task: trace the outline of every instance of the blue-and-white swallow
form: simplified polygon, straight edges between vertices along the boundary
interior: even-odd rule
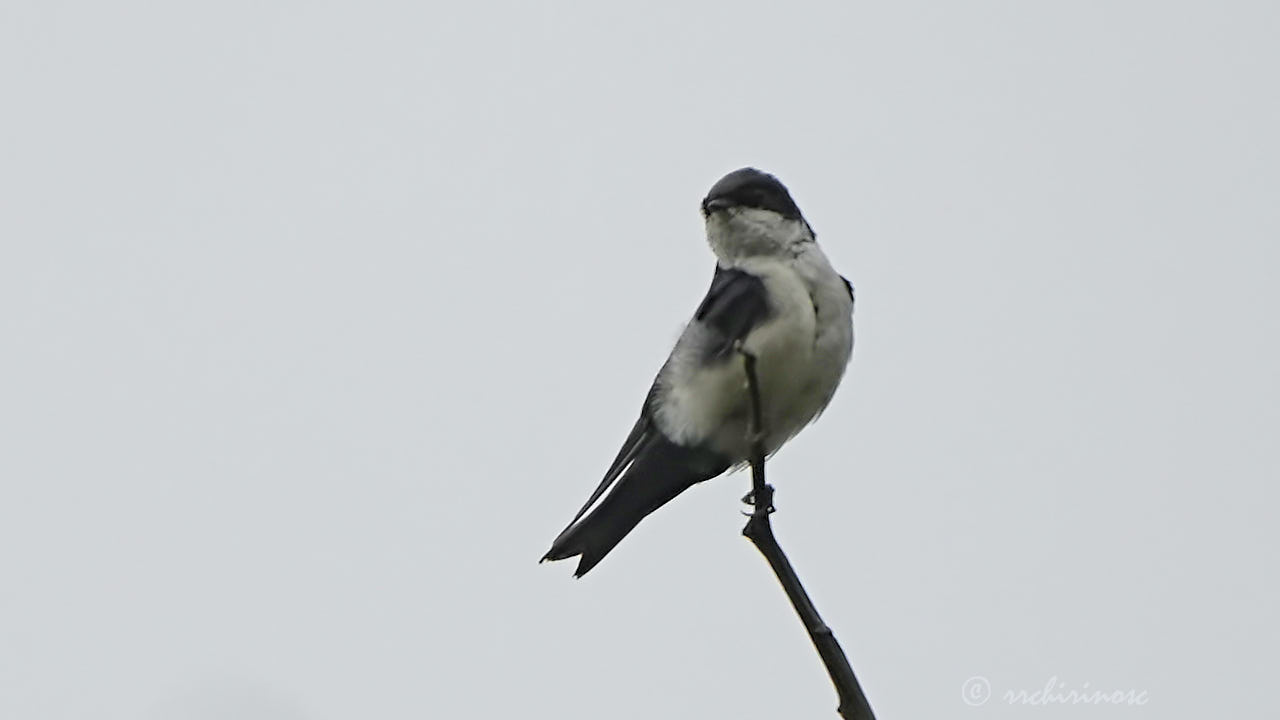
[[[815,240],[815,234],[783,184],[774,176],[749,167],[731,172],[715,183],[701,204],[708,241],[717,259],[711,286],[652,385],[638,419],[604,478],[571,523],[554,541],[543,561],[581,557],[574,576],[580,577],[599,563],[642,519],[695,484],[717,476],[749,461],[751,408],[741,350],[754,356],[763,413],[763,443],[766,454],[772,454],[825,410],[843,376],[853,348],[853,286],[834,270]]]

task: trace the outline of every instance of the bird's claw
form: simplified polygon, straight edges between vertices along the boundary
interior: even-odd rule
[[[743,503],[751,506],[754,508],[756,505],[756,500],[754,491],[750,491],[740,499]],[[766,509],[765,507],[765,512],[768,514],[775,512],[776,508],[770,503]],[[743,515],[751,515],[755,513],[744,512]]]

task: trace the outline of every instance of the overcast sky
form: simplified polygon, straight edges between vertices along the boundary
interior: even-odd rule
[[[744,474],[701,485],[647,520],[583,581],[572,580],[573,563],[535,563],[597,483],[633,422],[651,379],[712,276],[697,201],[725,171],[754,164],[787,182],[835,266],[857,286],[856,345],[851,370],[828,412],[770,463],[777,534],[848,653],[880,718],[1255,718],[1274,713],[1280,639],[1277,518],[1280,420],[1280,6],[1273,2],[1128,1],[670,4],[341,2],[193,3],[0,0],[0,717],[16,720],[834,717],[835,693],[766,564],[740,535]],[[1005,692],[1134,690],[1147,704],[1116,707],[1009,704]],[[961,692],[985,678],[990,699]]]

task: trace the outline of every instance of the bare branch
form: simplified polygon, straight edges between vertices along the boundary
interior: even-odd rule
[[[828,671],[839,697],[838,713],[846,720],[874,720],[874,715],[849,662],[830,628],[822,620],[788,559],[776,540],[771,527],[770,515],[773,511],[773,488],[766,483],[762,401],[756,371],[756,358],[738,344],[737,350],[742,356],[752,408],[750,428],[752,481],[752,491],[744,500],[754,506],[743,532],[766,558],[803,623]]]

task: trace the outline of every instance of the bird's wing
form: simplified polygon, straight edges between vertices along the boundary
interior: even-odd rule
[[[694,314],[694,320],[712,330],[714,336],[704,351],[711,357],[723,357],[733,351],[735,342],[741,339],[767,316],[769,311],[766,292],[763,282],[759,277],[737,269],[726,269],[717,265],[710,288]],[[652,423],[652,409],[658,397],[662,373],[655,380],[643,404],[640,416],[595,491],[569,524],[573,525],[590,509],[638,456],[655,441],[658,430]]]
[[[695,312],[694,321],[713,331],[711,340],[703,350],[708,356],[716,358],[726,356],[733,351],[735,342],[741,339],[767,316],[769,311],[766,292],[763,282],[759,277],[740,270],[723,268],[717,264],[712,282],[707,294]],[[660,391],[661,373],[648,392],[638,419],[600,483],[569,524],[573,525],[601,498],[636,458],[657,439],[658,430],[652,422],[652,410]]]
[[[639,417],[598,486],[542,559],[558,560],[582,554],[577,576],[589,570],[625,536],[641,519],[695,483],[720,475],[731,462],[708,448],[681,445],[668,438],[654,422],[654,414],[668,383],[672,381],[673,364],[680,367],[679,357],[698,357],[703,362],[728,357],[734,350],[734,345],[769,316],[769,306],[763,280],[749,273],[717,266],[712,284],[688,328],[649,391]]]
[[[646,400],[639,418],[623,444],[619,452],[598,486],[570,523],[569,527],[573,526],[600,498],[644,449],[653,441],[656,430],[652,424],[649,407],[656,390],[656,383]]]
[[[735,342],[743,339],[755,327],[768,317],[770,312],[767,291],[760,277],[738,269],[726,269],[717,265],[711,286],[695,314],[693,319],[714,332],[715,337],[706,351],[710,358],[721,358],[733,351]]]

